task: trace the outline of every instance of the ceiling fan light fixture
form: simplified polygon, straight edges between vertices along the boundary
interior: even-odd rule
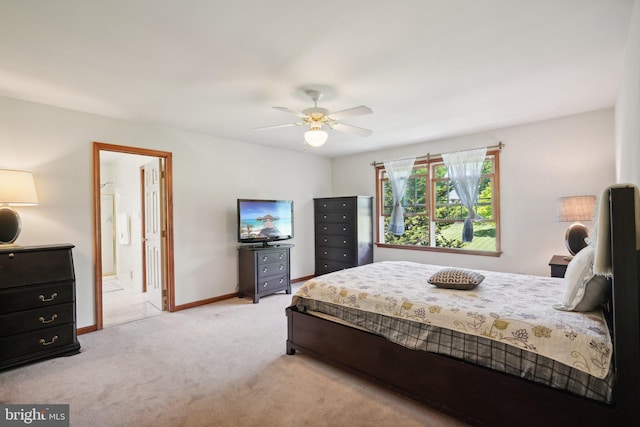
[[[318,127],[313,127],[304,133],[304,137],[306,142],[310,145],[316,147],[322,146],[326,141],[328,136],[327,132]]]
[[[315,147],[320,147],[327,141],[328,137],[327,131],[323,130],[323,125],[340,132],[344,132],[353,134],[364,137],[370,135],[373,131],[366,129],[342,123],[338,120],[351,117],[368,114],[372,114],[372,109],[363,105],[331,113],[326,109],[317,106],[317,102],[322,95],[321,91],[309,89],[304,92],[313,100],[314,104],[313,108],[308,108],[300,112],[295,111],[288,108],[275,106],[274,108],[283,112],[295,115],[301,120],[296,123],[291,123],[282,125],[268,126],[254,129],[265,129],[308,125],[309,129],[304,134],[304,138],[307,145]]]

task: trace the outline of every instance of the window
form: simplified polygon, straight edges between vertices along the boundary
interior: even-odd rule
[[[376,166],[377,196],[378,240],[377,245],[398,248],[466,253],[498,256],[500,252],[499,211],[499,150],[487,152],[474,211],[481,217],[474,222],[474,237],[472,242],[463,243],[462,238],[463,223],[468,214],[467,210],[461,203],[447,174],[445,166],[441,157],[416,160],[402,202],[405,212],[405,233],[399,237],[387,231],[393,204],[393,198],[389,181],[383,165]]]

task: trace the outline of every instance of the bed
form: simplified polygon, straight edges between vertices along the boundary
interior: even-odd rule
[[[477,272],[487,277],[477,288],[469,292],[436,289],[423,304],[416,302],[416,296],[402,289],[409,279],[397,279],[398,290],[389,285],[385,295],[373,288],[374,278],[383,276],[378,269],[391,270],[393,275],[419,276],[425,278],[443,267],[406,264],[395,266],[383,263],[318,277],[304,284],[286,310],[288,327],[287,355],[300,351],[363,376],[474,425],[621,425],[640,425],[640,339],[639,254],[636,236],[638,218],[635,196],[637,189],[630,186],[615,186],[603,192],[605,210],[598,232],[598,249],[609,259],[611,299],[601,307],[585,313],[556,311],[549,325],[542,323],[537,314],[524,314],[519,318],[515,313],[521,309],[500,308],[484,297],[484,292],[517,276],[503,273]],[[561,279],[531,277],[533,284],[530,293],[548,308],[552,300],[558,301],[564,289]],[[576,350],[568,348],[558,356],[549,349],[563,344],[547,342],[550,335],[583,342],[583,348]],[[462,347],[474,349],[466,353],[427,341],[408,339],[417,336],[439,337],[435,342],[451,342],[463,337],[468,340]],[[516,369],[509,363],[496,363],[477,356],[477,351],[497,355],[497,359],[508,360],[516,353],[525,359]],[[404,322],[411,324],[416,333],[398,332],[389,325]],[[441,294],[460,294],[453,307],[439,300]],[[360,284],[352,284],[351,276],[362,268],[365,275]],[[572,317],[586,318],[588,323],[575,325],[570,323]],[[323,288],[320,296],[311,294],[309,287]],[[562,379],[544,374],[558,370]],[[373,295],[380,295],[386,303],[374,300]],[[456,311],[466,319],[455,318]]]

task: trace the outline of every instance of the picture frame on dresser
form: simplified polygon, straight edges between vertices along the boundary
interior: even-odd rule
[[[0,246],[0,371],[49,358],[72,355],[80,352],[80,344],[77,338],[76,315],[76,299],[75,276],[71,243],[41,246]]]

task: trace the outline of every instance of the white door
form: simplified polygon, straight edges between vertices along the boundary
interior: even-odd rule
[[[146,279],[147,298],[149,302],[161,310],[164,309],[163,298],[164,280],[164,269],[162,252],[163,250],[162,226],[163,222],[162,214],[163,210],[161,205],[162,201],[161,193],[162,189],[162,181],[161,164],[160,159],[156,159],[151,162],[143,165],[145,196],[144,194],[145,205],[144,209],[145,215],[144,221],[145,227],[145,247],[146,269],[145,273]]]
[[[116,234],[114,196],[113,194],[101,194],[101,242],[102,246],[101,250],[102,256],[102,276],[115,275],[116,271],[115,242],[115,238]]]

